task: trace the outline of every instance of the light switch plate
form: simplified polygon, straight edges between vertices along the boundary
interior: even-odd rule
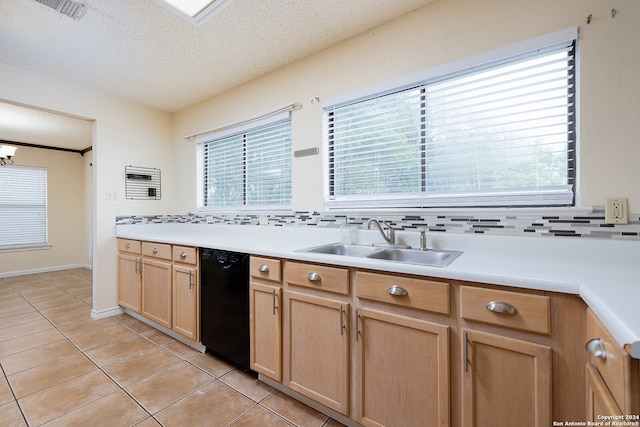
[[[617,197],[619,198],[607,198],[605,205],[605,223],[610,224],[628,224],[628,198]]]

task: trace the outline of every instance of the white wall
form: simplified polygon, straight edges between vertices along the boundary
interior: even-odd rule
[[[598,0],[448,0],[435,2],[415,12],[244,85],[180,112],[176,115],[175,142],[183,172],[177,179],[182,192],[176,196],[180,212],[195,211],[195,147],[181,138],[189,134],[232,122],[292,101],[301,101],[304,108],[293,113],[293,150],[322,146],[322,100],[463,58],[573,26],[580,26],[580,119],[579,206],[603,206],[605,197],[622,196],[629,198],[631,212],[640,212],[640,187],[636,182],[640,149],[635,132],[634,122],[640,115],[640,83],[637,76],[640,68],[640,50],[636,47],[640,36],[640,3],[636,0],[617,0],[615,4]],[[293,159],[293,210],[323,210],[322,177],[323,171],[322,156]],[[615,18],[611,18],[611,7],[618,9]],[[592,15],[591,25],[586,24],[587,15]]]
[[[86,241],[91,235],[94,287],[93,303],[94,311],[99,314],[117,306],[117,252],[115,219],[116,215],[165,213],[174,211],[174,163],[172,159],[172,115],[105,94],[0,63],[0,99],[95,120],[93,143],[93,149],[90,153],[91,158],[92,228],[92,234],[87,236],[78,259],[85,259]],[[124,199],[124,166],[130,165],[161,168],[162,174],[162,201],[132,201]],[[106,201],[106,192],[115,190],[119,196],[117,201]],[[88,222],[87,218],[81,216],[78,220],[79,227]],[[66,232],[72,233],[74,227],[70,226]]]

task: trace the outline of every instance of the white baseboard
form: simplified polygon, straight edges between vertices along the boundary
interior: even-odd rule
[[[25,270],[21,270],[9,272],[0,272],[0,278],[19,276],[34,274],[66,270],[80,268],[86,268],[92,271],[92,266],[85,264],[72,264],[68,265],[57,266],[38,268]]]
[[[110,317],[124,313],[124,309],[119,306],[111,308],[107,309],[98,311],[94,309],[91,310],[91,318],[94,320],[98,320]]]

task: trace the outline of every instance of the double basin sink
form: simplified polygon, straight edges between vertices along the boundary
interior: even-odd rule
[[[446,267],[463,253],[460,251],[438,250],[421,250],[392,246],[384,247],[337,243],[330,244],[297,250],[299,252],[317,253],[344,256],[374,259],[414,264],[433,267]]]

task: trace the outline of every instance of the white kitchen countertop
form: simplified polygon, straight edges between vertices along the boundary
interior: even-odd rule
[[[435,232],[428,234],[428,247],[435,249],[460,250],[465,252],[447,267],[431,267],[381,260],[302,252],[295,250],[341,241],[341,233],[339,228],[300,226],[270,226],[163,223],[156,224],[117,225],[117,237],[243,252],[252,254],[420,275],[573,294],[580,295],[603,323],[621,346],[629,345],[632,357],[640,358],[640,311],[638,305],[640,298],[640,241],[559,237],[531,237],[468,235]],[[357,230],[355,243],[361,244],[382,243],[382,238],[377,231]],[[415,232],[397,232],[398,242],[418,247],[419,233]]]

